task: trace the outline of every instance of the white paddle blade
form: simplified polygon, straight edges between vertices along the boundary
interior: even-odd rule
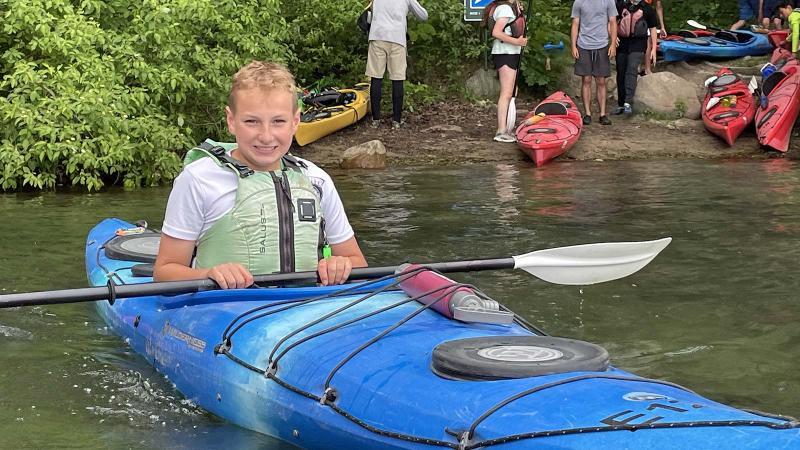
[[[755,76],[752,76],[750,81],[748,84],[748,88],[751,94],[754,94],[758,86],[757,80]]]
[[[704,25],[703,25],[692,19],[688,19],[686,23],[690,26],[696,28],[704,30],[708,28]]]
[[[576,285],[586,285],[614,280],[633,274],[645,266],[652,260],[671,242],[671,237],[657,240],[638,242],[595,243],[535,251],[521,256],[514,256],[515,268],[522,269],[541,279],[555,284]]]
[[[707,87],[716,80],[718,79],[718,76],[715,75],[710,77],[704,81],[704,86]]]
[[[721,100],[720,97],[715,97],[710,98],[706,106],[706,111],[708,111],[718,104],[719,104],[720,100]]]
[[[506,122],[506,132],[513,136],[515,131],[516,117],[517,116],[515,103],[515,99],[516,98],[512,97],[509,104],[507,113]]]

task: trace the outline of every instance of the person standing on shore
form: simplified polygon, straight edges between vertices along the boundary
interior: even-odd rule
[[[755,23],[761,24],[764,17],[764,0],[738,0],[739,14],[739,20],[730,27],[731,30],[736,30],[745,26],[747,21],[757,17],[757,22]]]
[[[366,75],[371,78],[370,93],[370,103],[372,115],[372,128],[378,128],[381,118],[380,111],[382,87],[382,80],[387,69],[392,83],[392,128],[397,129],[401,128],[404,91],[403,83],[406,77],[407,59],[407,17],[410,10],[419,20],[425,21],[428,17],[427,11],[415,0],[373,0],[366,71]]]
[[[618,99],[618,106],[612,114],[632,114],[632,106],[638,79],[638,66],[644,54],[646,61],[654,62],[656,58],[657,15],[654,9],[643,0],[617,0],[617,8],[619,12],[619,20],[618,29],[619,43],[616,58],[616,63]]]
[[[662,0],[643,0],[647,5],[654,7],[658,20],[658,27],[657,37],[661,37],[663,38],[667,36],[666,28],[665,27],[664,14]],[[655,64],[654,61],[651,62],[650,58],[644,58],[644,75],[648,75],[652,73],[652,69]],[[645,55],[649,55],[657,42],[658,41],[647,40],[647,47]]]
[[[518,0],[497,1],[492,9],[487,8],[486,14],[491,14],[491,17],[485,17],[487,25],[491,27],[490,31],[495,40],[492,47],[492,56],[500,84],[500,92],[497,104],[497,130],[493,140],[499,142],[515,142],[517,138],[507,133],[508,111],[511,99],[514,95],[515,83],[520,63],[521,49],[527,44],[528,40],[523,34],[525,28],[522,7]]]
[[[574,74],[582,77],[582,96],[585,112],[583,119],[584,125],[589,125],[591,121],[591,82],[593,77],[596,85],[596,91],[600,112],[599,122],[604,125],[612,125],[606,114],[606,99],[607,95],[606,78],[610,76],[610,58],[616,56],[617,27],[617,11],[614,0],[575,0],[572,9],[571,42],[572,54],[575,59]]]

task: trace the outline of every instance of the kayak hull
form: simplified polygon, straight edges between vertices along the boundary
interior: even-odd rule
[[[536,166],[541,166],[547,163],[568,151],[579,140],[583,125],[581,114],[573,100],[565,92],[557,91],[540,102],[525,118],[516,130],[517,145],[533,161]],[[547,114],[541,119],[531,123],[531,119],[535,118],[537,112],[544,110],[547,104],[560,103],[566,107],[562,114]]]
[[[412,301],[402,291],[388,290],[363,299],[358,293],[299,303],[300,299],[339,292],[346,286],[205,291],[193,294],[122,299],[97,302],[97,309],[110,328],[169,379],[185,397],[223,419],[307,449],[412,449],[459,448],[460,436],[465,448],[530,449],[638,448],[659,449],[716,449],[735,441],[738,449],[800,448],[800,431],[785,420],[749,413],[708,400],[677,385],[636,376],[614,368],[600,371],[556,373],[524,378],[487,380],[453,380],[435,374],[431,369],[432,350],[447,340],[493,336],[508,340],[533,336],[537,331],[518,325],[467,324],[449,319]],[[130,276],[132,262],[108,259],[103,248],[117,229],[133,226],[118,219],[105,219],[88,234],[86,252],[87,274],[92,285],[103,286],[110,277],[117,283],[149,282],[151,278]],[[312,323],[338,309],[339,313],[302,330],[301,325]],[[369,312],[376,313],[359,321],[353,320]],[[404,323],[379,337],[406,318]],[[387,280],[376,285],[388,288]]]
[[[737,29],[736,34],[745,35],[750,39],[746,42],[735,42],[727,41],[711,36],[698,37],[693,40],[665,40],[660,43],[660,49],[665,61],[670,62],[697,59],[727,59],[768,54],[773,48],[766,35]]]
[[[351,92],[355,94],[355,100],[343,106],[338,106],[325,109],[330,112],[330,116],[323,118],[315,119],[309,122],[300,122],[295,135],[295,140],[299,146],[304,146],[353,124],[361,120],[366,116],[369,106],[369,94],[368,85],[364,88],[360,89],[341,89],[338,91],[344,94]]]
[[[770,149],[780,152],[787,152],[793,127],[800,111],[800,64],[790,53],[786,61],[778,71],[783,74],[781,80],[770,89],[766,96],[766,102],[761,101],[756,112],[755,120],[757,136],[760,144]],[[786,50],[778,48],[773,55],[773,60],[780,64],[780,55],[786,56]],[[773,73],[771,77],[778,74]]]
[[[737,77],[735,82],[722,86],[710,85],[708,89],[702,104],[701,115],[705,126],[708,131],[724,140],[731,147],[744,129],[753,122],[757,107],[755,100],[746,83]],[[717,103],[708,108],[709,102],[714,97],[720,98],[734,94],[737,98],[736,106],[727,106]],[[736,76],[729,68],[723,68],[715,75],[719,78],[725,76]]]

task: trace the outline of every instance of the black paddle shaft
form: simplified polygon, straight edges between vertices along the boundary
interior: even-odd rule
[[[41,305],[87,302],[123,298],[163,295],[176,295],[218,289],[218,285],[211,279],[197,280],[156,282],[58,290],[0,295],[0,308]],[[478,271],[515,268],[515,261],[512,257],[493,259],[431,263],[422,266],[444,273]],[[309,271],[308,272],[283,273],[254,276],[255,284],[269,286],[318,282],[317,272]],[[399,266],[389,266],[387,267],[362,268],[352,269],[349,280],[372,279],[394,274]]]

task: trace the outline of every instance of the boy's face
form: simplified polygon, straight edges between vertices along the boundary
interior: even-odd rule
[[[226,106],[226,114],[228,129],[236,138],[237,147],[231,155],[252,169],[258,171],[275,171],[280,169],[280,160],[288,151],[300,120],[300,112],[294,110],[296,106],[296,97],[288,92],[277,90],[266,90],[255,88],[235,92],[235,110]]]
[[[792,12],[793,10],[791,6],[789,6],[785,7],[779,8],[780,14],[783,18],[788,18],[788,17]]]

